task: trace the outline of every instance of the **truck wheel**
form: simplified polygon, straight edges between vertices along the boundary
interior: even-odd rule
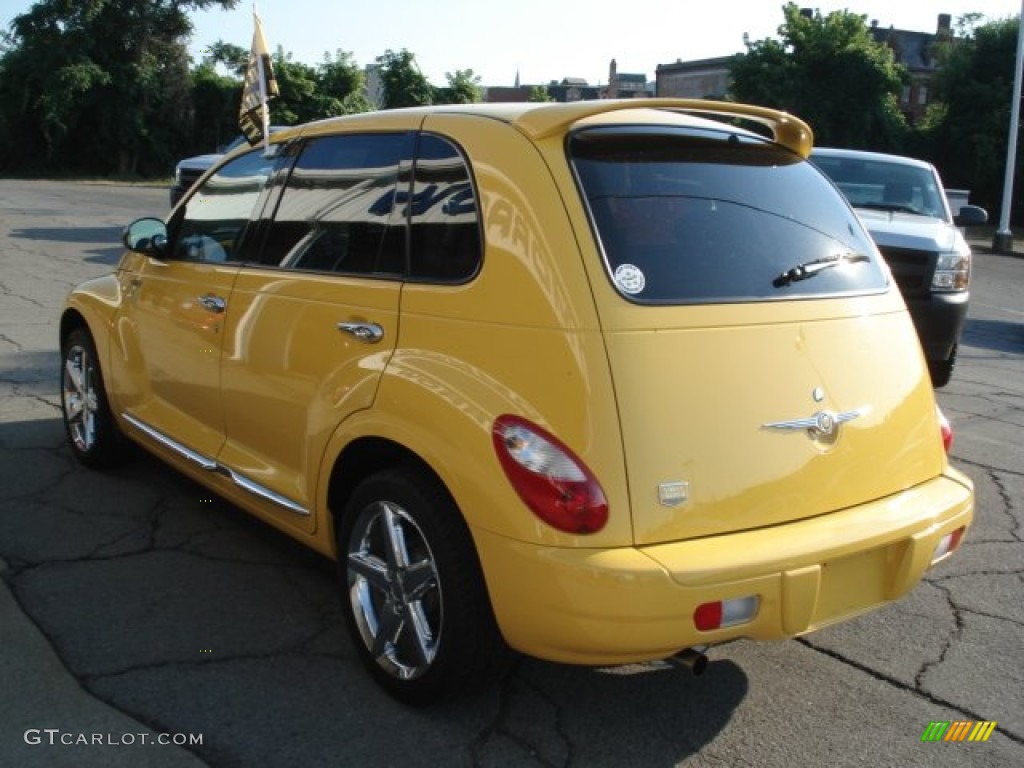
[[[947,360],[939,361],[929,361],[928,366],[931,379],[934,388],[940,388],[946,386],[950,381],[955,364],[958,349],[958,345],[955,343]]]

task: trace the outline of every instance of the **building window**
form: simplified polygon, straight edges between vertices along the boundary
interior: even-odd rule
[[[911,87],[908,85],[903,85],[901,91],[901,104],[909,104],[911,97]]]
[[[928,87],[925,85],[920,85],[918,89],[918,104],[922,106],[928,104]]]

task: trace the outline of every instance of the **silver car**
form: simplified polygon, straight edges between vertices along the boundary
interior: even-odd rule
[[[987,222],[987,212],[982,208],[967,204],[952,214],[938,173],[933,165],[914,158],[847,149],[815,148],[810,159],[829,176],[857,212],[889,266],[912,316],[927,361],[934,387],[941,387],[949,382],[954,367],[958,345],[967,312],[972,251],[958,228]]]

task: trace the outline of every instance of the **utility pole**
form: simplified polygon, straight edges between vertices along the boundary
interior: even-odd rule
[[[999,227],[994,237],[992,248],[995,253],[1013,253],[1013,235],[1010,226],[1010,217],[1016,156],[1021,94],[1022,62],[1024,55],[1024,0],[1022,0],[1021,13],[1018,18],[1018,37],[1013,91],[1008,141],[1008,145],[1001,212]]]

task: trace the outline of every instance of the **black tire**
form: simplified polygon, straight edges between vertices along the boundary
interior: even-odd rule
[[[955,344],[954,345],[947,360],[933,361],[928,361],[928,366],[933,388],[940,388],[945,386],[950,382],[956,360],[959,345]]]
[[[345,509],[337,531],[339,575],[343,589],[343,613],[355,647],[369,673],[391,696],[408,705],[425,706],[491,681],[505,668],[509,655],[496,624],[471,536],[453,500],[439,481],[425,471],[406,467],[382,471],[367,478],[357,487]]]
[[[83,465],[97,469],[106,468],[121,462],[125,454],[125,446],[110,410],[98,357],[91,334],[83,327],[70,332],[61,343],[61,400],[64,425],[73,455]]]

